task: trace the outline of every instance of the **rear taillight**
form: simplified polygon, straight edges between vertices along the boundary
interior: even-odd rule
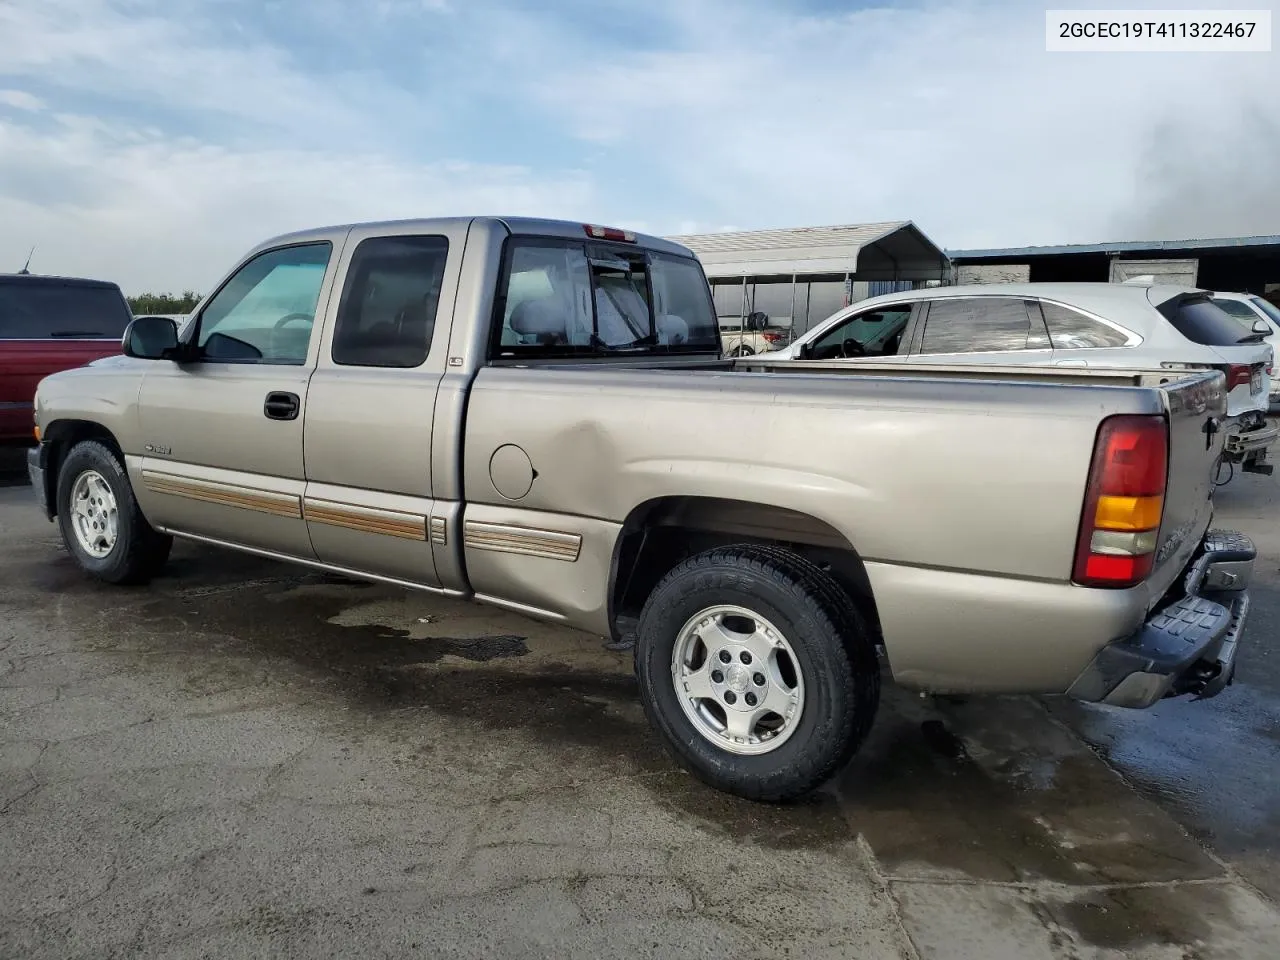
[[[771,344],[779,343],[784,338],[784,334],[777,332],[765,332],[761,335],[765,341]]]
[[[1232,364],[1226,367],[1226,388],[1228,392],[1238,386],[1247,385],[1251,382],[1252,372],[1251,366],[1239,364]]]
[[[1078,584],[1093,587],[1127,588],[1142,582],[1152,571],[1163,509],[1168,469],[1168,425],[1164,417],[1123,415],[1106,418],[1101,424],[1095,444],[1078,539],[1072,579]]]

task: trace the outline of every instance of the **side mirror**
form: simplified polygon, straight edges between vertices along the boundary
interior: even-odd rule
[[[170,359],[177,352],[179,343],[176,324],[171,318],[159,316],[144,316],[136,318],[129,323],[122,338],[122,349],[126,356],[144,359]]]
[[[798,354],[799,359],[806,360],[811,359],[813,355],[813,342],[806,342],[799,345]]]
[[[1265,320],[1257,319],[1252,326],[1252,332],[1257,334],[1270,335],[1272,331],[1269,325]]]

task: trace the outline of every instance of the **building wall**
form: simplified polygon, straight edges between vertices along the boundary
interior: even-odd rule
[[[955,284],[978,284],[1030,282],[1030,264],[1011,264],[989,265],[974,264],[976,265],[958,265],[955,269]]]
[[[1110,265],[1109,282],[1118,283],[1137,277],[1147,275],[1153,276],[1156,282],[1187,286],[1196,286],[1199,264],[1197,259],[1150,259],[1144,260],[1113,258]]]

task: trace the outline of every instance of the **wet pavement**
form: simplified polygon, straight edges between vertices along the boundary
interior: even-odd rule
[[[933,703],[890,688],[870,742],[830,788],[801,805],[769,808],[706,790],[665,757],[642,717],[627,658],[596,639],[506,613],[180,544],[166,575],[147,588],[108,588],[79,576],[21,484],[0,488],[0,907],[0,957],[562,957],[1049,958],[1276,958],[1280,952],[1280,793],[1271,780],[1280,758],[1280,665],[1270,647],[1280,622],[1280,487],[1270,478],[1242,477],[1218,493],[1219,523],[1247,531],[1262,548],[1238,682],[1212,702],[1169,701],[1141,714],[1024,697]]]

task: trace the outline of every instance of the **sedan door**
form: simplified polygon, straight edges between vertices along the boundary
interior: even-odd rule
[[[200,309],[190,328],[199,352],[193,362],[156,361],[143,378],[137,406],[143,447],[142,457],[129,457],[131,479],[140,503],[152,524],[175,533],[301,559],[315,559],[301,507],[305,483],[303,447],[304,409],[318,353],[320,317],[330,291],[343,235],[270,249],[251,256]]]

